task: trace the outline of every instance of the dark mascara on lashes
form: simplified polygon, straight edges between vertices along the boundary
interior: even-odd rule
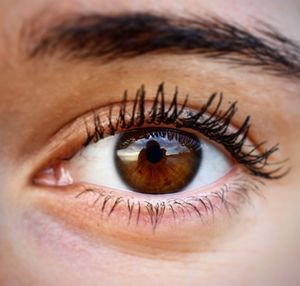
[[[94,112],[94,126],[92,132],[86,126],[87,134],[87,138],[84,144],[85,147],[92,142],[96,142],[107,136],[113,135],[117,132],[135,128],[142,128],[145,123],[156,126],[161,124],[168,125],[173,125],[175,129],[189,129],[197,132],[205,136],[211,140],[222,145],[233,157],[239,163],[244,166],[255,176],[270,179],[279,179],[288,172],[281,166],[269,169],[271,165],[277,165],[281,163],[270,163],[270,157],[280,149],[278,144],[262,152],[257,151],[268,142],[265,141],[245,150],[246,142],[250,126],[250,116],[246,117],[240,128],[232,132],[229,132],[229,127],[232,123],[233,118],[237,112],[237,102],[231,103],[225,112],[222,110],[223,100],[223,93],[213,93],[209,98],[206,104],[201,107],[200,111],[196,112],[189,111],[187,107],[188,101],[188,95],[181,106],[178,102],[178,89],[176,88],[170,106],[166,108],[164,84],[162,82],[158,87],[152,106],[149,112],[145,111],[146,97],[146,91],[143,85],[137,92],[131,109],[128,110],[127,105],[129,102],[127,98],[127,91],[125,91],[123,99],[120,103],[118,118],[113,120],[112,115],[113,105],[109,106],[108,123],[108,132],[101,122],[100,115]],[[207,111],[211,108],[215,105],[212,112]],[[126,117],[129,113],[130,117]]]

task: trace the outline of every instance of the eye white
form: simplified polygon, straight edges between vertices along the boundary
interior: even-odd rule
[[[115,164],[115,147],[119,137],[119,135],[113,135],[96,142],[89,145],[72,158],[68,165],[71,175],[73,176],[74,182],[93,184],[126,191],[131,191],[129,187],[124,183],[117,170]],[[226,175],[231,169],[231,165],[226,155],[222,151],[206,140],[201,140],[202,148],[202,158],[199,169],[193,179],[182,191],[199,189],[215,182]]]

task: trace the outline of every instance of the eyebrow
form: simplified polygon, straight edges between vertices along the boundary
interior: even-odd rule
[[[103,15],[99,14],[83,15],[74,15],[66,17],[54,25],[46,26],[42,33],[38,31],[40,27],[29,24],[26,29],[27,42],[32,43],[27,51],[28,59],[57,56],[65,60],[95,60],[100,59],[106,62],[122,58],[131,58],[148,54],[178,54],[183,55],[192,54],[199,55],[216,60],[239,66],[255,66],[268,73],[300,78],[300,47],[298,43],[286,37],[270,25],[260,22],[252,31],[235,23],[231,23],[217,17],[208,17],[204,18],[194,17],[189,18],[176,16],[156,15],[149,13],[127,13],[115,15]]]

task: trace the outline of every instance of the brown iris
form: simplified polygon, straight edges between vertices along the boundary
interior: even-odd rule
[[[116,145],[115,154],[115,161],[119,174],[125,183],[132,189],[137,192],[153,194],[161,194],[172,193],[180,191],[191,182],[199,167],[202,155],[201,148],[201,143],[198,137],[190,133],[184,131],[167,128],[145,128],[141,129],[135,129],[124,133],[120,136]]]

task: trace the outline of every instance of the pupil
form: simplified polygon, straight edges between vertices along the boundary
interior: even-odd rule
[[[163,149],[161,149],[159,143],[153,140],[150,140],[146,145],[146,157],[149,162],[153,163],[157,163],[163,158],[164,154]]]

